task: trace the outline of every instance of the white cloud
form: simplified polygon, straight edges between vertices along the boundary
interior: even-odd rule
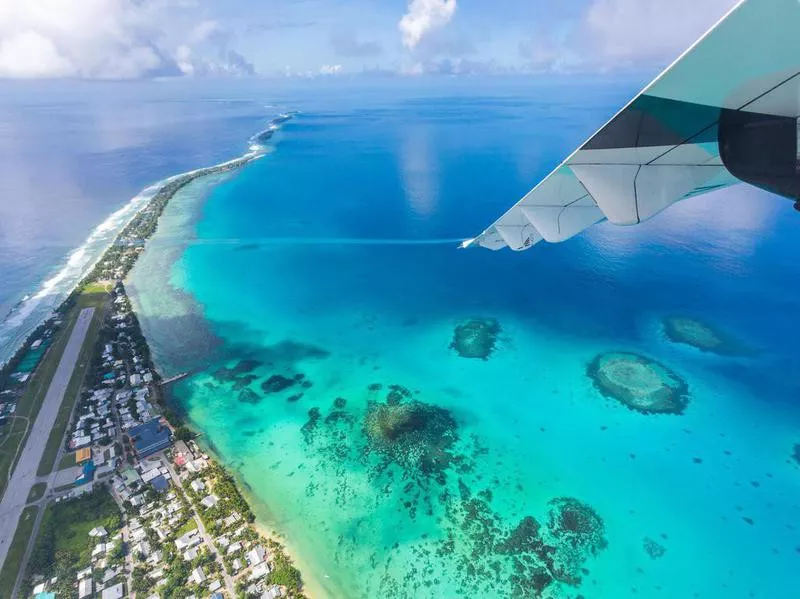
[[[414,49],[429,31],[442,27],[449,23],[455,14],[458,0],[411,0],[407,13],[403,16],[398,25],[402,35],[403,44],[410,49]]]
[[[223,74],[252,72],[252,66],[240,55],[229,48],[228,36],[216,21],[204,21],[196,25],[190,22],[192,11],[181,10],[187,2],[183,0],[0,0],[0,78],[38,78],[71,77],[90,79],[126,79],[187,74]],[[207,50],[213,55],[210,59],[202,55]]]
[[[603,71],[646,66],[664,66],[676,58],[724,15],[739,0],[591,0],[585,11],[567,32],[558,29],[554,32],[542,31],[520,45],[520,53],[534,71]]]
[[[319,74],[324,76],[329,75],[338,75],[342,73],[343,67],[339,63],[335,65],[323,65],[319,70]]]
[[[739,0],[594,0],[585,15],[583,30],[594,46],[601,54],[600,58],[609,63],[616,62],[629,64],[646,61],[671,61],[697,39],[734,5]]]

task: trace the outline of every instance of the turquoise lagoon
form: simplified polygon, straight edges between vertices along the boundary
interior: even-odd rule
[[[520,253],[457,250],[455,240],[478,233],[604,119],[630,90],[565,85],[482,95],[342,94],[333,105],[318,105],[307,96],[282,100],[304,111],[283,127],[269,153],[237,173],[195,182],[175,197],[128,284],[163,372],[193,372],[173,389],[173,401],[203,433],[202,439],[247,485],[265,522],[285,537],[319,597],[650,597],[800,597],[800,466],[793,458],[794,444],[800,442],[800,364],[793,347],[800,332],[796,220],[789,203],[758,192],[738,189],[686,202],[635,230],[602,225],[567,243]],[[598,392],[586,370],[598,353],[633,352],[663,363],[688,384],[689,404],[682,415],[643,415]],[[720,356],[668,341],[661,319],[686,315],[726,332],[752,349],[741,356]],[[451,346],[456,326],[472,318],[495,319],[501,330],[486,360],[461,357]]]

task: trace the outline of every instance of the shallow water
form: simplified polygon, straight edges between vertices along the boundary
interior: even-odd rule
[[[587,135],[618,103],[618,90],[564,88],[499,90],[496,95],[342,98],[333,106],[312,103],[277,136],[274,152],[222,182],[200,181],[185,188],[169,206],[156,236],[128,282],[158,361],[165,372],[194,371],[174,389],[174,400],[265,506],[260,506],[332,597],[523,596],[513,577],[520,554],[509,549],[513,530],[529,515],[542,525],[535,540],[557,548],[558,561],[567,563],[545,587],[542,597],[773,597],[800,594],[795,572],[800,556],[800,466],[791,458],[798,431],[797,284],[797,221],[789,203],[752,190],[734,189],[676,206],[650,223],[631,229],[602,225],[570,242],[519,253],[457,250],[454,243],[395,244],[384,241],[456,239],[474,235]],[[598,353],[633,352],[654,359],[679,375],[688,387],[688,404],[681,415],[640,413],[599,392],[586,370]],[[719,356],[667,340],[661,319],[684,314],[719,328],[749,348],[745,355]],[[496,319],[501,329],[488,359],[462,358],[451,346],[456,326],[473,317]],[[584,512],[602,518],[602,526],[579,538],[576,552],[547,516],[558,498],[575,498]],[[554,564],[533,551],[520,571],[554,574]]]

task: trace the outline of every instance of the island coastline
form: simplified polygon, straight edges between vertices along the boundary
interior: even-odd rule
[[[248,164],[263,157],[268,149],[261,144],[271,139],[279,126],[292,118],[295,113],[285,113],[272,120],[266,129],[252,138],[250,150],[242,156],[210,166],[196,169],[169,177],[154,186],[156,192],[137,209],[122,227],[113,240],[100,254],[85,274],[53,312],[28,335],[10,359],[0,365],[0,389],[30,350],[35,340],[48,330],[58,331],[59,319],[71,309],[85,288],[100,281],[110,282],[119,287],[122,295],[128,297],[124,287],[125,280],[157,228],[159,219],[167,205],[177,193],[193,182],[202,178],[237,171]],[[131,305],[131,311],[137,336],[142,340],[145,358],[155,376],[154,386],[158,388],[155,403],[173,429],[187,429],[224,472],[232,476],[239,492],[249,506],[257,506],[253,513],[256,518],[251,524],[257,533],[272,541],[279,543],[291,563],[302,566],[302,596],[317,599],[328,596],[321,582],[310,576],[310,570],[284,536],[267,524],[264,512],[270,513],[267,503],[253,495],[234,468],[227,466],[222,456],[202,440],[202,431],[198,429],[185,417],[169,405],[168,392],[163,386],[163,373],[152,357],[148,343],[141,329],[135,309]]]

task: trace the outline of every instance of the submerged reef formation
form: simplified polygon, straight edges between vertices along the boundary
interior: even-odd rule
[[[345,508],[366,499],[371,508],[383,514],[395,512],[396,523],[408,522],[410,529],[432,526],[439,532],[435,537],[424,534],[409,540],[411,546],[387,545],[385,562],[375,561],[372,566],[383,571],[377,586],[368,595],[394,599],[428,596],[476,596],[545,599],[579,597],[579,587],[588,575],[588,561],[606,547],[604,522],[591,506],[573,497],[552,498],[543,517],[535,517],[521,504],[509,513],[508,505],[495,509],[495,494],[508,484],[523,490],[517,481],[503,480],[478,465],[491,457],[475,435],[464,435],[451,411],[427,401],[423,395],[397,384],[372,383],[366,390],[365,403],[333,396],[308,410],[308,418],[301,430],[313,468],[335,474],[336,486],[322,485],[310,480],[305,494],[328,493],[330,501]],[[344,532],[339,536],[336,559],[346,562],[362,537]],[[410,550],[414,560],[399,573],[392,560]]]
[[[459,481],[461,503],[450,509],[455,526],[448,528],[446,539],[440,543],[436,554],[441,558],[461,545],[466,544],[458,554],[456,563],[464,596],[482,592],[495,596],[538,599],[552,596],[548,593],[558,586],[577,587],[588,573],[586,567],[587,561],[606,548],[605,526],[601,518],[591,506],[575,498],[563,497],[551,499],[545,525],[529,514],[511,525],[490,507],[491,495],[484,491],[474,494],[463,481]],[[500,593],[498,589],[506,589],[507,593]]]
[[[598,355],[589,365],[587,373],[602,394],[617,400],[633,410],[647,414],[682,414],[689,403],[688,384],[675,372],[655,361],[637,354],[622,352],[610,352]]]
[[[365,452],[377,455],[380,459],[379,468],[385,468],[392,464],[396,465],[406,472],[418,474],[424,478],[433,478],[443,484],[445,471],[453,460],[452,448],[458,438],[457,423],[448,410],[415,400],[409,400],[396,389],[392,389],[385,403],[374,401],[368,403],[362,430],[366,443]]]
[[[643,547],[648,556],[652,559],[657,559],[663,556],[666,552],[666,548],[662,545],[656,541],[646,536],[643,541]]]
[[[797,465],[800,466],[800,443],[798,443],[794,445],[794,447],[793,458]]]
[[[494,350],[501,327],[496,319],[471,319],[456,326],[450,347],[454,349],[461,357],[487,360]]]
[[[219,387],[230,388],[234,393],[230,394],[241,402],[254,405],[259,403],[269,395],[280,394],[290,403],[297,402],[304,396],[304,391],[313,387],[313,382],[307,378],[306,374],[298,370],[304,360],[326,358],[331,354],[322,348],[292,340],[284,340],[276,344],[245,353],[248,357],[240,359],[235,362],[231,360],[212,371],[213,382],[208,380],[204,385],[208,388],[215,390]],[[252,358],[254,354],[258,359]]]
[[[708,324],[687,316],[670,316],[663,319],[664,330],[666,335],[672,342],[686,344],[702,351],[728,356],[743,355],[747,353],[743,345],[728,334]]]

